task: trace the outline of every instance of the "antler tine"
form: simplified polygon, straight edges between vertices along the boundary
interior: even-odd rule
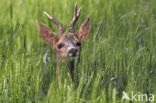
[[[59,34],[63,34],[64,32],[62,24],[54,17],[49,15],[48,13],[44,11],[44,13],[48,18],[49,19],[58,26],[59,30]]]
[[[78,19],[80,14],[81,9],[80,7],[77,13],[77,4],[75,4],[74,15],[74,16],[70,24],[69,31],[72,33],[74,33],[74,25]]]
[[[78,15],[77,14],[77,4],[75,4],[74,12],[74,16]]]

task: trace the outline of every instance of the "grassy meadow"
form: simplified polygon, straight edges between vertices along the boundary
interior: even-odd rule
[[[156,0],[69,0],[0,0],[0,103],[147,103],[156,103],[156,25]],[[92,23],[91,32],[87,40],[82,43],[81,59],[80,63],[76,66],[74,73],[75,81],[72,81],[68,69],[68,63],[61,63],[59,77],[59,85],[55,75],[56,63],[56,58],[55,53],[50,46],[45,43],[40,36],[38,25],[41,22],[50,27],[53,31],[58,32],[57,26],[49,20],[47,18],[42,11],[46,11],[50,14],[55,16],[63,25],[64,29],[68,32],[69,24],[73,17],[73,10],[76,2],[78,6],[82,8],[80,16],[75,26],[77,30],[86,18],[90,17]],[[132,92],[138,95],[146,94],[149,99],[151,93],[155,96],[154,101],[146,101],[145,97],[143,101],[139,101],[137,96],[137,101],[132,100],[123,99],[123,92],[127,94],[130,98]]]

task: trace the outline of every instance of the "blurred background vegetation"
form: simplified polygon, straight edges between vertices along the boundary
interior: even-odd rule
[[[112,103],[128,103],[131,102],[122,98],[124,90],[129,96],[132,91],[137,94],[156,94],[156,38],[156,0],[69,0],[0,0],[0,103],[62,103],[62,102],[69,103]],[[62,63],[59,78],[60,85],[59,86],[55,76],[56,57],[54,52],[49,45],[48,45],[41,39],[38,27],[39,22],[42,22],[48,26],[54,31],[58,31],[56,25],[49,21],[45,15],[43,15],[43,11],[46,11],[57,18],[62,23],[67,33],[68,31],[69,24],[73,17],[74,7],[76,1],[78,6],[82,8],[81,14],[79,19],[75,26],[76,30],[87,17],[91,17],[92,25],[91,32],[89,37],[82,45],[81,59],[80,63],[76,68],[74,72],[76,80],[72,83],[67,67],[67,63]]]

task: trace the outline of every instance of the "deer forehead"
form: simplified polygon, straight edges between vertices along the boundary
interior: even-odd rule
[[[78,39],[76,35],[72,34],[66,34],[62,35],[59,39],[59,42],[57,43],[61,43],[70,44],[72,43],[72,44],[78,41]]]

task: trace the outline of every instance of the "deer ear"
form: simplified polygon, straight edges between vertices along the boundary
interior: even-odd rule
[[[39,25],[39,28],[41,36],[45,42],[52,46],[54,49],[55,47],[55,46],[57,43],[58,39],[55,34],[56,33],[54,33],[49,29],[51,28],[49,28],[43,24],[41,22]]]
[[[84,41],[88,36],[90,32],[91,24],[90,18],[89,18],[84,21],[84,22],[80,27],[80,29],[79,29],[77,34],[79,38],[80,42]]]

